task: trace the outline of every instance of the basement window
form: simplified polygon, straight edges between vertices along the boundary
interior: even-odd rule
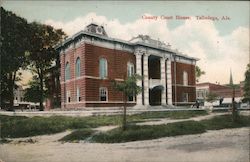
[[[106,87],[101,87],[99,90],[100,101],[107,101],[107,96],[108,92]]]

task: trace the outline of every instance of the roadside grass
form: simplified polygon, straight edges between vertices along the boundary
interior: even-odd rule
[[[4,115],[0,115],[0,123],[4,123],[12,121],[21,120],[26,119],[29,117],[21,116],[14,116]]]
[[[198,121],[191,121],[193,120],[172,123],[159,125],[134,125],[134,123],[146,119],[166,118],[169,114],[168,113],[161,115],[160,112],[150,112],[146,113],[138,114],[128,116],[128,127],[126,131],[122,131],[120,127],[106,132],[97,134],[90,128],[95,128],[99,126],[116,125],[120,125],[122,120],[121,115],[111,116],[102,116],[80,117],[57,116],[45,117],[34,117],[30,118],[24,117],[8,117],[0,115],[1,125],[1,134],[2,139],[7,138],[28,137],[38,135],[58,133],[68,129],[77,130],[61,139],[61,141],[72,142],[85,139],[91,136],[91,141],[103,143],[112,143],[154,139],[162,137],[182,135],[202,133],[208,130],[216,130],[228,128],[250,127],[250,120],[249,116],[239,115],[237,122],[232,122],[232,114],[216,116],[210,119]],[[197,112],[184,113],[185,115],[181,114],[181,112],[177,112],[177,115],[173,115],[173,119],[183,117],[194,116],[198,115]],[[4,140],[0,143],[9,142]]]
[[[137,114],[129,116],[128,119],[132,118],[134,121],[137,117],[138,120],[144,119],[161,118],[179,119],[187,119],[192,117],[208,115],[208,112],[204,110],[191,110],[193,111],[185,110],[181,110],[179,111],[159,111],[161,112],[154,111],[148,112],[144,112],[140,114]]]
[[[145,140],[154,139],[162,137],[173,136],[189,134],[195,134],[202,133],[206,131],[204,125],[203,125],[198,122],[190,120],[190,121],[177,122],[173,123],[166,124],[160,125],[132,125],[128,126],[126,131],[122,131],[122,128],[117,128],[112,130],[105,133],[100,133],[93,136],[92,139],[93,142],[106,143],[119,143],[132,141]]]
[[[12,116],[0,115],[1,127],[1,132],[0,136],[3,138],[9,138],[28,137],[38,135],[50,134],[62,132],[68,129],[96,128],[100,126],[115,125],[121,125],[122,121],[122,115],[102,116],[78,117],[61,116],[41,117],[36,116],[30,118],[22,116]],[[140,114],[128,115],[128,123],[142,122],[146,119],[168,118],[173,119],[181,119],[188,118],[201,115],[205,115],[208,113],[205,111],[174,111],[168,112],[162,111],[160,112],[145,112]]]
[[[77,142],[81,140],[84,140],[89,137],[94,133],[97,132],[91,129],[78,129],[80,130],[76,130],[60,139],[59,141],[66,142]]]
[[[205,126],[207,130],[216,130],[229,128],[233,128],[248,127],[250,126],[250,120],[249,116],[247,116],[239,115],[237,121],[235,122],[233,122],[231,113],[230,115],[224,115],[216,116],[211,119],[202,120],[199,122]]]
[[[28,137],[38,135],[40,135],[57,133],[70,129],[93,128],[100,126],[109,125],[117,125],[118,120],[121,120],[117,117],[104,116],[96,117],[76,117],[56,116],[52,116],[50,117],[34,117],[21,120],[14,120],[4,123],[2,123],[1,132],[1,137],[15,138],[20,137]]]
[[[216,116],[210,119],[198,121],[192,121],[192,120],[180,122],[171,123],[164,125],[144,125],[140,126],[136,125],[129,125],[126,131],[122,131],[120,127],[107,132],[94,135],[92,138],[92,142],[107,143],[117,143],[133,141],[142,140],[148,140],[163,137],[182,135],[195,134],[203,133],[209,130],[216,130],[229,128],[233,128],[250,127],[250,118],[247,116],[239,116],[237,121],[233,123],[232,115],[219,115],[221,116]]]

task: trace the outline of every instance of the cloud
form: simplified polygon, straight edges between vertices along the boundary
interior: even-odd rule
[[[59,21],[49,20],[45,21],[46,24],[54,26],[56,28],[62,28],[68,35],[72,35],[83,29],[87,25],[92,22],[95,22],[104,26],[109,36],[115,38],[125,40],[129,40],[133,37],[139,34],[146,34],[155,39],[159,39],[172,45],[172,48],[177,48],[181,51],[190,56],[196,57],[201,59],[197,63],[206,73],[206,75],[202,76],[200,80],[202,82],[220,82],[221,84],[225,84],[229,82],[230,67],[232,69],[234,82],[238,83],[244,79],[244,74],[249,58],[249,29],[245,27],[238,27],[229,34],[224,36],[221,36],[213,21],[207,20],[201,20],[199,21],[195,19],[187,20],[181,25],[173,29],[169,29],[167,22],[162,20],[146,20],[141,18],[129,23],[122,23],[117,19],[109,19],[104,16],[97,15],[97,14],[93,12],[65,23]],[[151,15],[146,13],[143,15]]]

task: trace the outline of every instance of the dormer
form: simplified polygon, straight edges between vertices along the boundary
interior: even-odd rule
[[[104,27],[93,23],[89,24],[89,25],[85,27],[84,31],[92,34],[96,34],[100,35],[105,36],[107,37],[107,33],[105,31]]]

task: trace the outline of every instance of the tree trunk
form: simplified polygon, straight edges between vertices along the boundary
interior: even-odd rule
[[[237,112],[235,104],[235,87],[233,87],[232,101],[232,112],[233,122],[236,122],[237,120]]]
[[[122,130],[125,131],[126,129],[126,105],[127,101],[125,93],[123,99],[124,97],[124,103],[123,116],[123,121]]]
[[[10,74],[9,77],[9,83],[8,87],[9,93],[8,98],[9,102],[9,106],[8,106],[11,111],[13,110],[14,112],[14,87],[16,76],[16,72],[14,72]]]
[[[41,69],[39,76],[40,84],[40,97],[39,106],[39,110],[42,111],[44,110],[43,103],[43,94],[44,96],[43,92],[44,94],[43,87],[43,73]]]

